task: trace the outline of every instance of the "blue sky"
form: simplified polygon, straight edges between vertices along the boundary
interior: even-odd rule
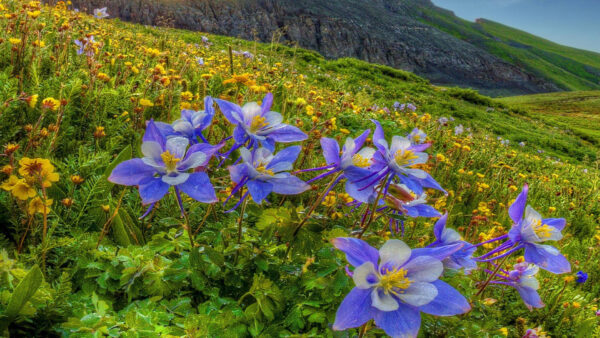
[[[533,34],[564,45],[600,52],[600,0],[432,0],[437,6],[451,10],[458,16],[471,21],[477,18],[486,18]]]

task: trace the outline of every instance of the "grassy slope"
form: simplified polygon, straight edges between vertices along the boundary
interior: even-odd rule
[[[518,107],[528,111],[536,118],[563,130],[569,130],[575,135],[585,140],[590,144],[594,146],[600,145],[600,91],[582,91],[580,92],[569,92],[510,97],[499,99],[498,101],[513,107]]]
[[[165,198],[146,221],[136,219],[144,211],[136,191],[95,184],[116,154],[132,144],[136,156],[142,132],[133,122],[136,116],[170,122],[178,117],[184,89],[198,95],[190,103],[201,108],[203,94],[244,102],[261,99],[263,94],[245,85],[225,85],[222,81],[231,77],[227,47],[254,52],[255,60],[233,57],[235,73],[245,73],[260,85],[267,85],[275,95],[275,110],[282,112],[286,120],[308,131],[318,123],[303,146],[311,152],[295,165],[306,168],[322,164],[317,134],[343,139],[372,127],[369,118],[381,120],[388,137],[408,132],[416,126],[425,130],[433,142],[428,170],[451,194],[434,194],[431,203],[449,212],[451,226],[459,230],[466,240],[477,242],[482,235],[500,235],[510,224],[506,208],[523,184],[530,183],[530,203],[545,215],[568,218],[565,239],[556,245],[573,261],[573,269],[590,272],[590,282],[584,285],[564,284],[561,276],[540,272],[545,309],[529,312],[512,289],[487,288],[485,296],[499,301],[487,306],[475,293],[475,284],[486,276],[480,271],[443,277],[473,301],[473,311],[464,316],[444,318],[423,316],[422,332],[426,336],[499,336],[504,326],[511,336],[523,336],[523,328],[541,325],[554,336],[572,336],[596,324],[594,305],[600,290],[597,242],[593,237],[599,216],[597,184],[599,173],[592,162],[597,151],[578,136],[559,129],[526,113],[467,90],[435,87],[409,73],[350,59],[327,61],[312,52],[209,35],[214,45],[209,48],[193,46],[201,43],[201,33],[145,27],[112,20],[98,21],[79,14],[44,9],[40,20],[46,24],[40,33],[47,47],[35,49],[27,45],[27,60],[34,60],[23,74],[22,86],[13,74],[13,50],[7,43],[0,44],[0,102],[7,102],[0,111],[0,144],[20,143],[19,160],[29,140],[22,127],[40,119],[40,104],[31,109],[17,99],[22,92],[67,100],[56,151],[48,152],[49,139],[36,139],[37,146],[27,156],[50,158],[62,177],[48,192],[54,200],[45,283],[22,316],[26,320],[10,326],[14,336],[47,336],[51,333],[82,335],[90,332],[120,334],[221,336],[224,332],[246,336],[329,335],[337,307],[353,283],[344,275],[344,256],[332,250],[328,240],[337,236],[348,236],[355,227],[356,216],[345,205],[316,209],[320,217],[310,221],[293,247],[293,259],[285,259],[285,235],[289,230],[289,218],[299,218],[296,207],[308,207],[316,192],[281,199],[273,196],[269,207],[249,204],[242,245],[236,246],[238,213],[222,214],[225,209],[218,203],[195,239],[203,251],[201,269],[189,270],[188,242],[172,194]],[[0,191],[1,246],[9,250],[0,256],[2,276],[9,275],[13,283],[0,283],[0,314],[24,271],[40,260],[40,215],[31,218],[35,226],[20,256],[13,253],[28,218],[23,205],[5,191]],[[89,72],[85,56],[76,55],[72,40],[81,36],[79,31],[92,32],[104,45],[97,59],[99,70],[110,79],[103,83]],[[412,246],[423,246],[432,241],[431,220],[418,219],[405,222],[410,235],[403,238]],[[119,216],[99,248],[95,248],[100,231],[108,216],[100,207],[107,204],[114,211],[122,191],[126,192]],[[221,198],[227,196],[227,170],[211,165],[210,174]],[[364,238],[377,246],[387,237],[387,222],[376,221]],[[185,200],[191,224],[198,225],[209,212],[205,205]],[[389,113],[371,106],[390,107],[394,101],[413,102],[419,107],[417,113]],[[232,132],[219,114],[209,140],[216,144],[219,135]],[[159,63],[174,77],[168,86],[153,81]],[[0,21],[0,37],[5,41],[19,34],[7,30],[7,21]],[[472,128],[473,135],[454,135],[452,128],[460,123]],[[99,125],[104,126],[108,137],[96,141],[91,134]],[[74,174],[83,175],[86,183],[76,186],[67,177]],[[141,97],[156,103],[154,107],[138,110]],[[458,120],[441,127],[436,118],[453,116]],[[56,122],[54,112],[41,119],[43,127]],[[57,202],[71,196],[75,202],[70,210]],[[205,67],[195,67],[195,56],[205,57]],[[59,34],[57,29],[68,19],[71,27]],[[499,145],[498,136],[511,140],[509,147]],[[577,301],[581,307],[562,306],[562,301]],[[567,163],[547,159],[547,153],[565,159]],[[21,3],[10,1],[7,6],[14,12]],[[306,105],[314,106],[314,118],[308,115]],[[332,217],[340,209],[350,217]],[[515,145],[520,141],[528,142],[524,148]]]
[[[423,9],[424,17],[423,21],[451,34],[458,38],[468,41],[509,62],[522,67],[532,73],[550,80],[566,90],[587,90],[600,88],[600,54],[560,45],[519,30],[488,20],[481,20],[475,23],[450,15],[448,11],[436,9]]]

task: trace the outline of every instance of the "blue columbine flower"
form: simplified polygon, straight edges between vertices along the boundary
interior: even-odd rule
[[[578,271],[576,274],[577,279],[576,280],[577,283],[581,283],[581,284],[586,282],[588,278],[588,274],[587,273],[582,271]]]
[[[151,204],[151,207],[165,195],[173,185],[179,199],[179,191],[182,191],[195,200],[206,203],[212,203],[217,201],[214,189],[206,172],[190,172],[190,170],[207,165],[212,156],[217,152],[220,146],[213,146],[209,144],[196,144],[188,148],[189,142],[187,138],[176,136],[167,139],[156,126],[153,120],[149,120],[143,137],[142,150],[144,157],[128,160],[117,165],[108,179],[112,183],[131,186],[138,186],[143,205]],[[180,207],[183,208],[179,200]]]
[[[275,156],[267,148],[259,148],[251,151],[246,148],[240,148],[242,163],[228,167],[232,181],[236,183],[236,187],[232,190],[231,194],[225,202],[245,185],[249,191],[242,197],[238,203],[232,210],[236,208],[249,194],[256,203],[260,204],[272,191],[278,194],[289,195],[298,194],[310,189],[310,185],[289,173],[301,150],[301,146],[292,146],[279,151]]]
[[[109,15],[107,12],[107,8],[105,7],[102,8],[93,10],[93,16],[97,19],[102,19],[108,17]]]
[[[77,39],[73,42],[79,47],[76,54],[81,55],[85,53],[88,57],[92,57],[94,55],[94,51],[93,44],[95,43],[93,35],[88,38]]]
[[[261,146],[272,152],[275,150],[275,143],[278,142],[286,143],[306,140],[308,136],[296,127],[282,123],[283,119],[280,113],[276,112],[270,110],[273,102],[273,95],[269,93],[264,98],[260,107],[256,102],[247,103],[242,107],[230,102],[223,100],[215,99],[222,112],[228,121],[236,126],[233,135],[236,144],[235,149],[249,142],[247,147],[251,149]]]
[[[539,288],[539,283],[535,276],[539,270],[539,266],[531,265],[525,262],[514,264],[514,269],[510,271],[500,269],[496,276],[502,279],[498,281],[491,281],[490,284],[501,284],[510,286],[516,289],[527,307],[531,310],[533,308],[542,308],[544,305],[537,291]],[[485,270],[489,273],[492,271]]]
[[[181,110],[181,118],[175,121],[171,125],[160,122],[156,122],[156,126],[160,129],[161,133],[168,136],[176,135],[183,136],[189,139],[192,144],[198,143],[200,138],[203,143],[208,143],[202,132],[211,125],[215,112],[213,105],[213,98],[207,95],[204,100],[205,110],[201,111],[197,111],[185,109]]]
[[[463,244],[437,248],[411,249],[401,240],[389,240],[378,251],[362,240],[354,238],[337,238],[332,241],[334,246],[345,253],[349,263],[355,267],[352,276],[356,286],[345,298],[338,309],[333,326],[334,330],[344,330],[361,326],[373,318],[376,325],[393,337],[416,337],[420,328],[421,319],[420,312],[441,316],[457,315],[468,312],[470,308],[468,301],[453,287],[438,279],[443,272],[443,265],[441,261],[459,249]]]
[[[472,270],[477,268],[476,262],[473,258],[473,255],[477,248],[469,243],[463,240],[459,234],[454,229],[448,228],[446,226],[448,216],[447,212],[434,224],[434,233],[436,240],[427,247],[442,247],[448,245],[453,245],[459,242],[465,246],[447,258],[443,260],[444,266],[451,269],[459,269],[464,268],[465,273],[468,273]]]
[[[526,184],[522,191],[513,204],[509,207],[509,214],[514,223],[508,235],[509,239],[512,244],[517,245],[513,250],[517,248],[525,248],[524,256],[526,261],[536,265],[543,269],[557,274],[569,272],[571,271],[570,263],[554,246],[538,244],[547,241],[559,241],[562,237],[561,231],[566,226],[566,220],[563,218],[553,218],[543,219],[539,213],[529,206],[526,207],[528,190],[528,186]]]
[[[431,145],[427,143],[415,144],[409,138],[400,136],[394,136],[390,145],[386,140],[382,127],[378,121],[372,120],[376,124],[376,128],[373,138],[373,142],[377,149],[370,160],[370,166],[366,169],[353,166],[349,167],[346,171],[346,176],[357,188],[354,194],[361,196],[352,197],[360,201],[369,203],[372,202],[375,187],[381,184],[384,188],[384,196],[387,192],[388,186],[396,179],[417,194],[421,194],[425,188],[431,188],[446,192],[428,173],[420,169],[413,168],[414,166],[426,163],[429,156],[424,151]],[[386,182],[380,182],[386,177],[388,178]]]

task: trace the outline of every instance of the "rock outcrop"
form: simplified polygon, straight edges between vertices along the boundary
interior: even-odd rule
[[[527,72],[471,44],[419,21],[423,9],[437,9],[429,0],[200,0],[72,0],[74,6],[87,11],[100,7],[107,7],[110,14],[123,20],[152,26],[169,20],[175,27],[268,42],[275,32],[282,32],[281,39],[296,42],[302,47],[315,50],[328,58],[353,57],[410,71],[426,78],[435,84],[471,87],[488,94],[516,94],[546,92],[561,90],[554,84]]]

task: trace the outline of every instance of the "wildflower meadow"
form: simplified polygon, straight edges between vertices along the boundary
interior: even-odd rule
[[[299,48],[123,23],[103,7],[87,14],[62,1],[45,4],[36,1],[0,0],[0,287],[0,336],[52,337],[305,337],[600,337],[599,318],[600,185],[598,149],[504,104],[465,89],[437,87],[410,73],[349,59],[329,61]]]

